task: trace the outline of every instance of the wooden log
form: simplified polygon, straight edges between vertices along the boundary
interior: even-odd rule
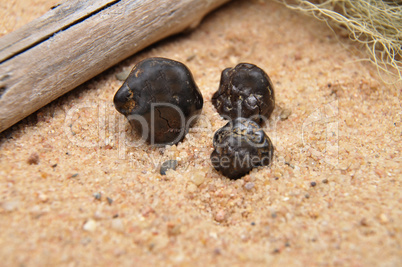
[[[143,0],[71,0],[58,5],[43,16],[26,25],[18,30],[0,38],[0,132],[67,92],[142,49],[153,43],[171,35],[196,26],[206,14],[229,0],[173,0],[165,1]]]

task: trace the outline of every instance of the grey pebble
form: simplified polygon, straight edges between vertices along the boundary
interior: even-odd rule
[[[101,198],[101,193],[99,192],[94,193],[93,195],[96,200],[100,200]]]
[[[254,189],[255,184],[253,182],[250,182],[246,183],[244,187],[246,188],[244,189],[251,190],[253,187]]]

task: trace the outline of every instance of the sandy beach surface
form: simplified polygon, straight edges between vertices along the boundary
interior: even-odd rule
[[[402,266],[402,131],[401,84],[384,84],[373,64],[360,60],[366,56],[363,48],[338,31],[334,33],[325,23],[292,11],[273,1],[243,1],[231,2],[208,15],[194,31],[166,39],[129,58],[36,112],[0,135],[0,257],[2,266],[247,266]],[[153,147],[137,142],[126,119],[114,109],[112,99],[123,82],[115,76],[130,69],[140,60],[155,56],[170,58],[184,63],[189,67],[204,98],[203,115],[180,144],[164,147]],[[213,149],[212,138],[215,131],[226,124],[211,103],[212,94],[217,90],[222,70],[242,62],[254,63],[268,73],[275,87],[276,107],[273,116],[263,128],[275,145],[275,159],[271,166],[257,168],[239,180],[229,180],[213,169],[209,158]],[[13,31],[49,10],[58,1],[20,0],[0,3],[0,36]],[[168,159],[178,160],[178,167],[163,176],[159,173],[160,164]]]

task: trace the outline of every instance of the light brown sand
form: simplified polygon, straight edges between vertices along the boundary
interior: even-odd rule
[[[383,85],[373,66],[359,61],[362,56],[357,45],[335,34],[322,22],[293,12],[271,1],[234,1],[208,16],[194,32],[168,39],[134,56],[40,110],[0,135],[0,257],[2,266],[107,266],[111,265],[134,266],[156,265],[163,266],[253,265],[270,266],[402,266],[402,260],[402,162],[401,157],[402,141],[401,85]],[[128,122],[113,109],[112,98],[122,82],[114,78],[117,73],[130,69],[137,61],[151,56],[162,56],[181,61],[191,69],[204,97],[203,118],[181,144],[163,149],[146,146],[134,147],[125,144],[131,139]],[[233,181],[223,177],[210,166],[209,156],[212,150],[212,134],[226,122],[220,118],[211,104],[211,96],[218,86],[221,71],[240,62],[254,63],[264,69],[274,82],[278,106],[272,119],[264,128],[276,147],[276,158],[272,167],[256,169],[242,179]],[[57,1],[21,0],[1,2],[0,35],[12,31],[48,10]],[[178,169],[162,177],[158,172],[158,164],[167,159],[178,159]],[[290,109],[293,113],[283,121],[284,109]]]

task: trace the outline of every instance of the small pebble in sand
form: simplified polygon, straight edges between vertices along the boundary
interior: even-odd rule
[[[245,187],[246,190],[250,190],[255,187],[255,184],[253,182],[249,182],[247,183],[246,183],[244,187]]]
[[[118,218],[116,218],[111,221],[111,228],[116,231],[121,233],[124,232],[124,224],[122,220]]]
[[[42,193],[40,193],[38,197],[40,201],[44,203],[48,201],[48,196]]]
[[[380,216],[380,222],[384,224],[388,223],[389,221],[388,217],[386,216],[388,215],[382,214]]]
[[[93,197],[97,200],[101,200],[101,193],[99,192],[97,192],[93,194]]]
[[[204,173],[200,171],[197,172],[196,172],[191,176],[191,180],[196,186],[200,186],[205,180],[205,173]]]
[[[280,118],[281,120],[285,120],[289,118],[288,117],[292,114],[292,111],[289,109],[285,109],[287,108],[283,109],[282,110],[280,114]]]
[[[91,219],[87,221],[83,226],[83,230],[90,232],[94,232],[96,230],[97,226],[97,225],[96,221],[95,221]]]
[[[309,184],[313,187],[315,187],[317,185],[315,181],[314,181]]]
[[[224,210],[220,210],[216,213],[215,218],[215,219],[217,222],[221,222],[225,220],[226,212]]]
[[[32,152],[34,153],[31,153],[27,160],[27,163],[31,165],[35,165],[39,164],[39,156],[37,152]]]
[[[189,193],[193,193],[197,191],[198,187],[194,184],[192,183],[188,185],[187,190]]]
[[[107,197],[107,201],[110,206],[113,202],[113,199],[109,197]]]
[[[280,249],[276,248],[277,249],[274,249],[272,253],[275,254],[279,254],[280,253]]]

